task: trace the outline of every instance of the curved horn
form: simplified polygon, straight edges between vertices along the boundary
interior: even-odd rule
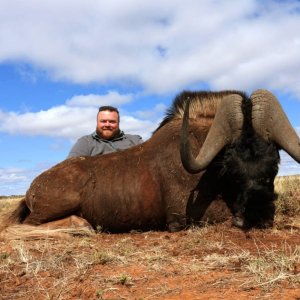
[[[273,141],[276,143],[300,164],[300,139],[290,123],[279,102],[274,95],[270,92],[266,90],[257,90],[251,95],[252,105],[252,124],[255,131],[267,141]]]
[[[204,143],[201,148],[198,155],[195,159],[190,148],[190,144],[188,138],[188,132],[189,124],[188,126],[189,112],[189,100],[187,103],[184,114],[181,132],[181,138],[180,151],[182,164],[187,171],[191,173],[197,173],[207,168],[207,167],[213,159],[224,146],[234,141],[240,136],[244,120],[241,107],[242,97],[236,94],[232,94],[223,98],[218,106],[216,114],[210,129]]]

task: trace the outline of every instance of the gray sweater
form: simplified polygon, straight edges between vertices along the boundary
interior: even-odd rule
[[[79,138],[70,151],[68,158],[82,156],[91,156],[100,155],[123,150],[131,147],[135,145],[143,143],[141,136],[137,135],[125,134],[121,131],[119,135],[115,138],[111,140],[105,140],[98,136],[96,132]]]

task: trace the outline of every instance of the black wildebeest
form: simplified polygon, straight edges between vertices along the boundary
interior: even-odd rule
[[[240,227],[263,226],[272,224],[274,213],[274,189],[273,182],[278,170],[279,158],[278,150],[282,148],[298,162],[300,161],[300,142],[278,102],[272,94],[263,90],[258,90],[249,97],[238,91],[204,92],[184,92],[177,96],[163,121],[149,140],[142,144],[121,152],[101,156],[72,158],[64,161],[41,174],[34,180],[21,203],[11,216],[11,221],[36,225],[61,219],[73,215],[81,217],[88,221],[94,228],[98,226],[112,232],[128,231],[134,229],[146,230],[151,229],[166,229],[177,232],[191,222],[199,222],[210,203],[221,194],[234,216],[234,224]],[[194,155],[199,152],[195,160]]]
[[[194,158],[188,138],[189,101],[186,109],[183,123],[181,143],[181,154],[182,162],[187,171],[191,173],[198,173],[204,170],[211,172],[215,183],[214,193],[220,193],[230,209],[234,217],[233,221],[236,226],[249,228],[253,226],[262,227],[272,225],[275,210],[274,201],[276,197],[274,193],[274,180],[278,170],[278,165],[280,160],[278,150],[283,149],[288,153],[299,163],[300,159],[300,140],[288,120],[277,99],[270,92],[263,90],[257,90],[249,99],[243,94],[237,94],[224,97],[218,107],[211,127],[205,141],[198,150],[200,150],[196,158]],[[186,98],[196,96],[187,94]],[[210,203],[209,197],[206,204]]]

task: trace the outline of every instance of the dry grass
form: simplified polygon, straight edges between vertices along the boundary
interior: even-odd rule
[[[24,196],[19,196],[3,197],[4,196],[0,197],[0,216],[2,216],[12,210],[23,197]]]
[[[295,216],[300,214],[300,176],[287,176],[283,177],[277,177],[275,181],[275,190],[278,194],[277,205],[277,211],[278,213],[290,216]]]
[[[226,223],[192,228],[178,233],[152,232],[121,234],[96,234],[92,236],[72,237],[68,240],[48,238],[35,240],[0,240],[0,295],[5,299],[183,299],[300,299],[300,243],[298,222],[300,213],[299,206],[300,176],[276,178],[276,190],[278,194],[275,228],[266,230],[253,230],[246,233],[231,227]],[[21,199],[0,199],[0,214],[6,213]]]
[[[77,298],[71,293],[81,285],[80,293],[87,296],[89,290],[92,294],[90,299],[147,299],[127,297],[125,291],[139,289],[150,299],[157,299],[166,295],[180,294],[183,288],[180,284],[181,278],[190,279],[191,289],[195,285],[200,286],[196,279],[201,277],[203,281],[201,285],[212,288],[219,289],[235,286],[236,292],[260,288],[262,294],[267,294],[274,289],[288,286],[295,290],[300,283],[300,250],[299,245],[291,244],[284,242],[276,246],[270,244],[268,240],[261,236],[261,232],[253,231],[246,248],[236,242],[235,234],[241,238],[242,234],[233,228],[229,230],[219,224],[219,227],[199,228],[176,234],[151,232],[127,235],[115,235],[99,234],[91,238],[85,238],[73,237],[71,242],[67,243],[63,240],[53,240],[49,239],[32,241],[12,240],[7,248],[0,244],[0,278],[5,291],[9,296],[9,289],[5,284],[10,282],[14,285],[22,283],[22,289],[10,299],[31,298],[34,286],[34,294],[40,297],[31,299],[70,299]],[[223,236],[228,233],[233,236],[222,240]],[[278,237],[278,233],[267,232],[271,236]],[[149,287],[146,294],[145,287]],[[218,276],[210,274],[222,274]]]
[[[276,202],[276,212],[275,223],[278,229],[283,228],[287,226],[296,227],[300,228],[300,178],[299,174],[294,176],[289,176],[277,177],[275,181],[275,190],[278,194],[278,198]]]

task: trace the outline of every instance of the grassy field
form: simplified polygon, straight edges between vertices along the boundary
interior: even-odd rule
[[[289,176],[277,177],[275,181],[275,190],[278,194],[278,198],[276,202],[276,212],[275,223],[278,228],[283,228],[288,225],[286,224],[291,222],[300,228],[300,219],[299,221],[300,215],[300,176],[297,175],[293,176]]]
[[[60,238],[47,237],[36,239],[0,239],[0,299],[130,299],[135,300],[158,299],[272,299],[300,300],[300,175],[276,178],[276,190],[279,194],[276,204],[276,212],[275,225],[272,229],[244,231],[231,227],[230,221],[212,225],[207,224],[202,227],[197,227],[176,233],[150,231],[141,233],[113,234],[101,233],[83,236],[64,235]],[[5,214],[16,205],[21,197],[0,198],[0,215]]]

